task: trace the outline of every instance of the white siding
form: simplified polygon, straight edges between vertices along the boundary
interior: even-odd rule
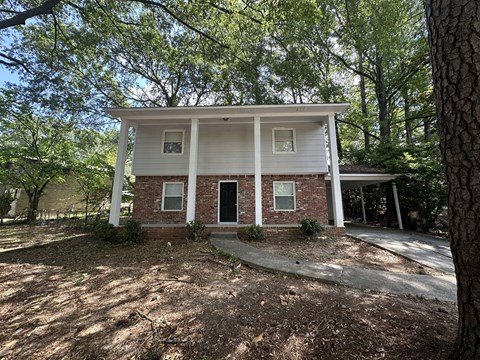
[[[325,141],[325,130],[321,125],[313,123],[293,123],[271,124],[261,124],[262,174],[294,174],[327,173],[327,161]],[[253,123],[245,124],[235,124],[203,125],[199,124],[198,175],[247,174],[254,174],[254,152]],[[189,125],[173,126],[138,126],[136,131],[134,157],[132,171],[134,175],[188,175],[190,129]],[[293,154],[273,154],[272,129],[279,127],[295,128],[297,152]],[[185,141],[183,155],[161,154],[162,138],[164,129],[185,129]]]
[[[319,124],[313,123],[295,123],[287,124],[283,123],[281,124],[262,124],[261,130],[262,136],[262,142],[261,146],[262,152],[262,174],[295,174],[324,173],[328,172],[325,139],[325,128]],[[297,148],[295,153],[273,153],[273,129],[282,127],[287,128],[294,128],[296,135],[296,146]]]
[[[249,124],[232,124],[210,125],[200,125],[198,156],[198,175],[243,174],[254,174],[254,134],[253,123]]]
[[[190,126],[174,126],[140,126],[136,129],[134,155],[132,173],[135,175],[188,175],[189,153]],[[162,143],[163,131],[166,129],[181,129],[185,130],[185,142],[182,156],[177,154],[162,154]]]

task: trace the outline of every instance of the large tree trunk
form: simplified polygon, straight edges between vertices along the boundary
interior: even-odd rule
[[[447,190],[449,213],[449,226],[451,245],[457,278],[459,321],[456,345],[458,358],[465,359],[480,359],[480,190],[480,2],[468,0],[425,0],[425,5],[429,35],[440,141],[447,181]]]

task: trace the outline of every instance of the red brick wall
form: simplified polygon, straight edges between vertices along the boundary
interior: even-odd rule
[[[262,175],[262,192],[263,224],[296,224],[302,219],[308,217],[317,219],[323,224],[328,224],[328,218],[325,181],[323,175]],[[274,211],[273,181],[295,181],[296,203],[296,211]]]
[[[328,224],[328,218],[324,175],[262,175],[262,194],[263,220],[264,224],[296,224],[300,220],[306,217],[316,218],[323,224]],[[134,208],[133,212],[134,218],[145,224],[183,224],[186,220],[186,205],[188,177],[184,176],[137,176],[135,185]],[[255,222],[254,176],[248,175],[233,175],[229,176],[197,176],[196,213],[196,218],[208,224],[218,224],[218,185],[220,180],[225,181],[234,180],[238,182],[238,224],[251,224]],[[273,181],[294,181],[296,194],[296,211],[274,211]],[[183,211],[169,211],[165,212],[161,210],[162,200],[163,182],[184,182]]]
[[[247,175],[229,175],[225,176],[197,176],[196,208],[195,213],[197,219],[209,224],[218,224],[218,193],[219,181],[237,181],[238,203],[238,224],[252,224],[255,220],[255,212],[254,177]]]
[[[145,224],[184,224],[186,220],[186,216],[188,177],[184,176],[136,176],[133,205],[133,218]],[[163,182],[184,182],[184,188],[183,211],[162,211]]]

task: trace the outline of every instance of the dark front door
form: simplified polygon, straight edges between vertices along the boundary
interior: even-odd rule
[[[237,183],[233,182],[220,182],[220,213],[219,217],[221,222],[237,222]]]

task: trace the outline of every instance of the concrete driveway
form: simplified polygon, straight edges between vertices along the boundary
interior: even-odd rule
[[[376,227],[360,224],[346,224],[347,235],[372,244],[400,255],[417,262],[425,266],[450,274],[454,274],[454,268],[449,241],[446,239],[411,231],[400,230],[396,229]]]

